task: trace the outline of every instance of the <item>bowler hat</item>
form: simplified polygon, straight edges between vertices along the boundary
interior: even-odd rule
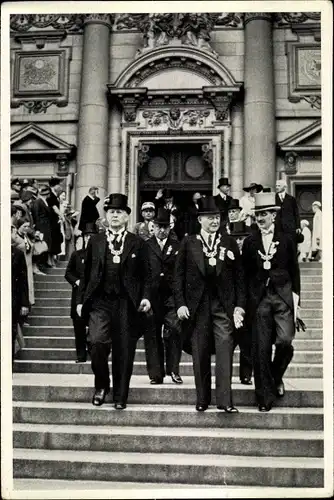
[[[219,179],[219,182],[217,187],[219,188],[224,185],[230,187],[231,185],[229,182],[227,177],[223,177]]]
[[[232,199],[228,207],[228,210],[233,209],[240,209],[241,211],[241,208],[239,204],[239,200],[237,199]]]
[[[162,207],[158,208],[156,217],[153,220],[154,223],[161,225],[169,225],[170,223],[170,211]]]
[[[126,195],[119,193],[113,193],[108,196],[107,196],[104,201],[104,210],[106,211],[110,209],[118,209],[126,211],[128,215],[129,214],[131,213],[131,209],[127,206],[128,201],[128,197]]]
[[[255,212],[263,211],[268,210],[272,210],[276,211],[280,210],[280,207],[276,205],[275,198],[275,193],[271,192],[267,192],[263,193],[264,192],[255,194]]]
[[[235,237],[242,236],[248,236],[250,233],[248,229],[247,231],[247,227],[244,221],[236,221],[238,222],[230,223],[230,235]]]
[[[198,215],[214,214],[218,214],[220,213],[219,209],[216,204],[214,198],[211,196],[206,196],[198,200],[198,204],[199,208],[198,211]]]
[[[243,191],[248,192],[252,191],[250,190],[256,189],[256,193],[258,193],[262,191],[263,190],[263,186],[260,184],[259,184],[252,182],[250,185],[243,188]]]

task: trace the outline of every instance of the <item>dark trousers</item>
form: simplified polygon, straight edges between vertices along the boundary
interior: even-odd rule
[[[12,365],[13,365],[15,357],[15,347],[16,339],[18,332],[18,322],[19,316],[14,314],[12,314]]]
[[[173,372],[179,375],[179,367],[182,351],[181,335],[179,322],[176,312],[173,297],[169,296],[161,299],[161,303],[158,311],[148,318],[144,332],[144,339],[147,368],[148,374],[150,378],[159,379],[163,379],[165,374],[169,375]],[[166,371],[165,368],[165,360],[166,362]]]
[[[240,354],[239,359],[239,374],[240,380],[247,378],[251,378],[253,369],[252,362],[252,352],[251,354],[252,339],[251,330],[245,325],[239,329],[235,329],[233,337],[234,342],[233,345],[233,352],[238,345]]]
[[[105,301],[99,301],[94,304],[89,316],[89,335],[91,346],[91,363],[93,372],[95,376],[95,388],[100,389],[104,388],[109,390],[110,384],[108,359],[111,349],[112,353],[112,370],[113,402],[127,403],[130,380],[132,373],[134,359],[137,341],[137,338],[132,336],[125,326],[124,315],[128,310],[128,300],[125,298],[115,298]]]
[[[211,354],[213,349],[212,342],[214,342],[216,357],[215,380],[216,378],[216,401],[217,405],[228,406],[232,405],[232,392],[231,388],[232,372],[233,344],[233,332],[234,328],[232,322],[224,310],[218,299],[211,300],[205,293],[197,311],[193,330],[191,338],[193,365],[195,380],[197,400],[197,404],[208,405],[211,403]]]
[[[87,354],[87,342],[86,327],[86,323],[83,319],[77,316],[72,319],[74,329],[75,339],[76,354],[77,358],[86,358]]]
[[[253,365],[254,369],[255,392],[258,404],[271,405],[276,397],[277,386],[282,380],[284,374],[293,356],[293,349],[292,342],[295,332],[293,313],[291,309],[277,293],[269,286],[256,311],[253,323],[252,348]],[[275,353],[273,361],[272,359],[272,345],[275,344]]]

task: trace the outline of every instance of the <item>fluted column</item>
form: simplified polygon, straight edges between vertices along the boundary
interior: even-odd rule
[[[122,180],[121,148],[121,112],[116,103],[111,106],[110,114],[109,133],[109,144],[108,167],[108,193],[115,192],[121,192]]]
[[[239,199],[243,194],[244,179],[243,166],[244,165],[243,158],[243,110],[241,104],[237,102],[231,110],[232,133],[231,150],[231,166],[230,168],[231,196]]]
[[[275,182],[276,147],[275,120],[274,81],[273,56],[272,21],[272,13],[254,13],[245,13],[245,69],[244,86],[245,90],[244,111],[244,179],[246,184],[257,182],[267,186],[274,186]]]
[[[107,183],[108,143],[108,103],[106,93],[106,86],[109,74],[109,46],[111,22],[111,14],[85,14],[83,42],[82,70],[81,89],[79,111],[77,170],[76,206],[80,208],[83,197],[87,195],[89,187],[94,185],[100,189],[100,198],[103,199],[106,193]]]

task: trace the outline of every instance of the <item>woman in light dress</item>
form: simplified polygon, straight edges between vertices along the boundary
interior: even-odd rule
[[[301,223],[302,234],[304,238],[303,242],[298,244],[298,250],[299,254],[298,258],[299,262],[307,262],[309,261],[311,257],[312,243],[312,237],[311,232],[308,226],[309,226],[309,222],[305,219],[302,219],[300,225]]]
[[[321,262],[322,258],[322,220],[321,201],[315,201],[312,205],[312,209],[314,213],[313,221],[312,242],[312,259],[317,260]]]

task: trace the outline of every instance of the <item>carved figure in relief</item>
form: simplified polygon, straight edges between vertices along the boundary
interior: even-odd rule
[[[215,19],[212,15],[205,13],[188,13],[186,14],[180,14],[179,21],[180,21],[179,34],[184,44],[194,46],[200,49],[208,50],[217,56],[219,55],[212,49],[209,43],[211,39],[209,32],[213,29]]]

